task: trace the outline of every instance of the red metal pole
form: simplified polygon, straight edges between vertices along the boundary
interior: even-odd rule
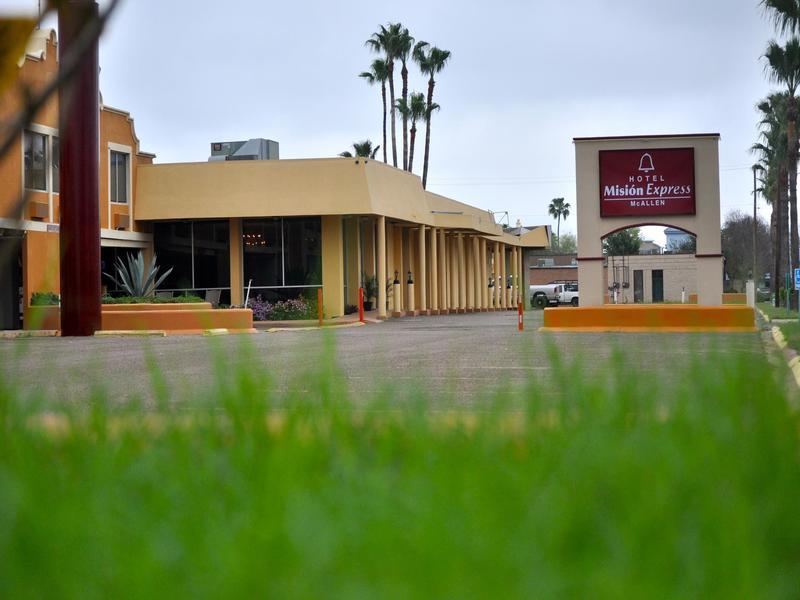
[[[61,328],[63,336],[89,336],[101,328],[100,231],[99,208],[99,81],[98,44],[96,39],[82,58],[74,77],[64,83],[59,90],[60,183],[60,234]],[[98,4],[92,0],[69,0],[59,4],[58,21],[60,38],[59,51],[61,58],[68,53],[85,25],[98,18]]]
[[[363,287],[359,287],[358,300],[359,322],[364,323],[364,291]]]
[[[522,331],[524,330],[523,311],[523,306],[522,302],[518,302],[518,331]]]
[[[323,324],[323,289],[320,287],[317,292],[318,316],[318,323],[321,328]]]

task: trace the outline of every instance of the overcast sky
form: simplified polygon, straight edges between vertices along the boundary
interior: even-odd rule
[[[345,3],[316,0],[302,2],[125,0],[100,44],[101,89],[105,103],[131,112],[143,150],[156,153],[158,162],[206,161],[210,142],[264,137],[280,141],[281,158],[332,157],[363,137],[381,143],[380,88],[370,88],[357,76],[374,58],[363,44],[379,23],[401,21],[416,38],[452,51],[452,62],[438,78],[434,99],[443,107],[433,120],[429,189],[483,208],[509,213],[512,226],[519,217],[525,224],[554,224],[546,209],[552,197],[563,196],[575,207],[573,136],[720,132],[722,216],[732,209],[752,210],[752,155],[747,151],[757,136],[754,104],[769,92],[760,56],[773,32],[755,0],[671,0],[665,3],[636,0],[515,1],[475,2],[468,0]],[[36,11],[36,0],[2,0],[13,9]],[[425,83],[412,66],[411,89],[424,91]],[[575,232],[574,213],[561,230]],[[759,202],[762,215],[768,217],[766,204]],[[659,229],[646,232],[659,241]]]

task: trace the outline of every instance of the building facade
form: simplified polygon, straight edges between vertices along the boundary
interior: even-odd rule
[[[10,151],[0,158],[0,256],[6,266],[0,277],[0,329],[19,328],[33,292],[59,292],[59,164],[58,97],[56,93],[34,117],[29,127],[18,137]],[[109,271],[119,253],[152,248],[152,237],[146,224],[137,223],[135,217],[138,167],[152,162],[155,155],[140,151],[132,120],[129,113],[101,104],[99,115],[100,145],[99,167],[100,191],[101,252],[104,270]],[[16,85],[0,97],[0,123],[7,123],[21,108],[26,90],[35,92],[56,76],[58,68],[58,48],[55,32],[51,30],[36,30],[21,61]],[[103,282],[113,287],[111,280]]]
[[[159,264],[173,270],[159,290],[166,292],[216,293],[221,304],[243,305],[247,296],[274,300],[323,293],[324,314],[334,318],[358,302],[358,290],[369,276],[378,280],[377,312],[379,317],[513,308],[523,295],[523,250],[548,246],[547,227],[529,229],[516,235],[504,231],[490,212],[423,190],[419,177],[370,159],[239,160],[153,165],[153,155],[141,151],[128,113],[100,104],[100,211],[103,272],[111,272],[115,259],[129,252],[156,253]],[[13,259],[1,262],[0,329],[17,328],[26,323],[25,312],[36,292],[59,292],[58,97],[53,97],[0,162],[0,248]],[[52,31],[36,32],[21,63],[17,86],[1,98],[0,123],[18,111],[25,87],[36,89],[54,76],[58,68],[56,36]],[[115,292],[113,280],[103,277],[108,292]]]

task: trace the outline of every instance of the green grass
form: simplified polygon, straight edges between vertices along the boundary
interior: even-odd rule
[[[800,352],[800,322],[796,323],[781,323],[779,326],[783,333],[787,342],[788,346],[796,351]]]
[[[782,307],[776,308],[769,302],[760,302],[756,305],[771,319],[798,319],[798,313],[799,312]]]
[[[637,376],[636,363],[620,354],[597,378],[582,377],[580,363],[567,363],[551,352],[553,385],[562,392],[557,398],[541,393],[543,382],[533,378],[521,394],[496,393],[474,411],[431,412],[423,392],[404,390],[352,403],[327,349],[312,361],[304,392],[275,392],[267,374],[248,369],[246,348],[239,367],[218,359],[216,385],[189,410],[171,409],[172,393],[155,367],[150,371],[158,407],[111,404],[100,386],[83,407],[70,406],[0,382],[0,597],[450,597],[454,598],[563,597],[796,597],[800,580],[800,475],[797,413],[790,411],[786,389],[764,358],[714,356],[676,374]]]

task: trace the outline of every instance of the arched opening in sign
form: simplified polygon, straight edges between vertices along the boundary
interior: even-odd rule
[[[610,229],[602,236],[603,268],[603,291],[606,303],[617,304],[692,303],[697,301],[696,235],[692,232],[665,222],[659,223],[648,222]],[[653,226],[663,227],[665,242],[653,240]]]

